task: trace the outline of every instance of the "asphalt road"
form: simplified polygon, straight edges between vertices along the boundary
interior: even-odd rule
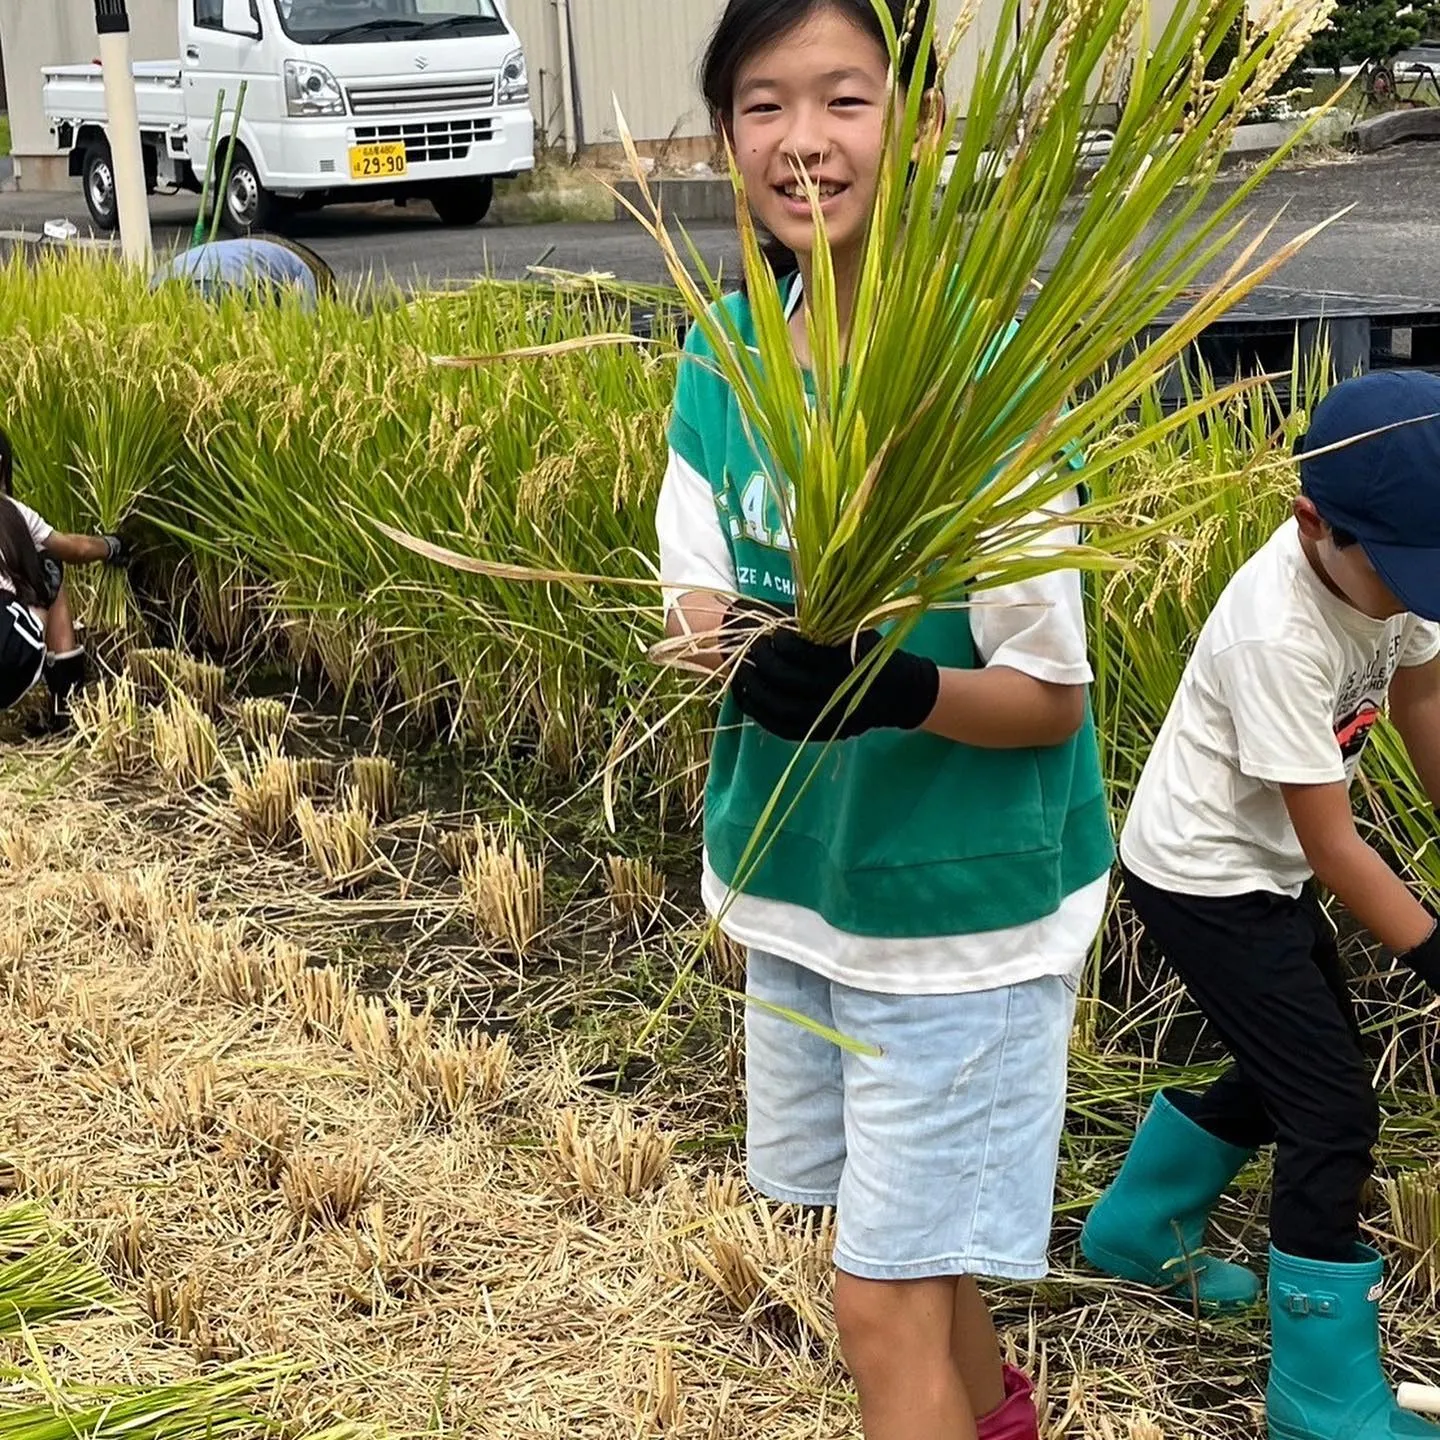
[[[1275,238],[1285,240],[1342,210],[1347,212],[1275,277],[1277,285],[1309,292],[1338,292],[1440,304],[1440,145],[1416,144],[1360,159],[1330,158],[1295,165],[1272,176],[1260,190],[1252,210],[1257,219],[1280,216]],[[294,220],[292,233],[318,250],[342,276],[388,278],[407,287],[441,286],[485,275],[518,277],[535,264],[643,281],[661,281],[665,275],[652,242],[633,224],[484,225],[471,231],[442,228],[425,204],[412,206],[338,207]],[[55,194],[0,193],[0,230],[39,230],[47,218],[68,217],[89,234],[88,218],[78,191]],[[193,198],[155,200],[156,244],[175,245],[187,238],[197,211]],[[729,225],[693,226],[691,233],[711,264],[736,265],[737,249]],[[1220,179],[1216,194],[1238,183],[1236,172]]]

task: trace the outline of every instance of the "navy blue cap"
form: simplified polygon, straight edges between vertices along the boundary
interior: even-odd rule
[[[1298,446],[1302,487],[1328,525],[1353,533],[1388,588],[1407,610],[1428,620],[1440,620],[1440,377],[1421,371],[1374,372],[1338,385],[1316,408],[1309,431]]]

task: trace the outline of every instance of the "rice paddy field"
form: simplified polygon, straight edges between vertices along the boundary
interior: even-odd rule
[[[0,1428],[12,1435],[456,1436],[823,1440],[860,1434],[829,1311],[828,1219],[766,1205],[742,1181],[741,955],[707,933],[698,910],[698,809],[711,702],[647,654],[662,632],[655,590],[564,580],[524,586],[442,570],[384,539],[376,520],[464,553],[576,575],[654,579],[653,521],[675,365],[670,345],[564,346],[629,324],[659,296],[553,277],[407,301],[385,295],[320,309],[205,307],[91,260],[0,271],[1,417],[21,457],[16,491],[62,529],[124,528],[143,542],[132,572],[73,576],[90,646],[106,668],[65,740],[26,741],[17,715],[0,748]],[[1157,1086],[1212,1074],[1217,1051],[1117,906],[1087,977],[1076,1035],[1051,1279],[993,1291],[1006,1344],[1037,1376],[1051,1440],[1230,1440],[1260,1431],[1266,1345],[1263,1315],[1216,1321],[1083,1271],[1077,1230]],[[1287,420],[1259,390],[1139,456],[1090,456],[1094,487],[1192,502],[1119,573],[1091,581],[1096,706],[1118,816],[1173,692],[1192,636],[1233,569],[1285,515],[1294,478],[1285,457],[1305,407]],[[1387,1120],[1366,1221],[1393,1268],[1383,1317],[1394,1380],[1440,1380],[1440,1107],[1436,1005],[1358,940],[1350,948]],[[1363,825],[1438,903],[1434,816],[1393,737],[1381,730],[1357,799]],[[1229,1255],[1264,1257],[1264,1160],[1221,1205],[1217,1243]]]

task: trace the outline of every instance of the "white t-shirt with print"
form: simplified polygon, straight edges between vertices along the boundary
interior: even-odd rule
[[[25,522],[37,551],[41,549],[50,539],[54,532],[52,527],[33,509],[19,501],[10,498],[9,502],[17,510]],[[0,564],[0,589],[12,595],[16,593],[13,580]]]
[[[706,861],[702,881],[702,898],[727,935],[744,945],[775,954],[855,989],[894,994],[954,994],[996,989],[1045,976],[1078,976],[1102,923],[1108,899],[1108,875],[1067,897],[1052,915],[1026,925],[978,934],[897,939],[862,936],[836,929],[819,914],[797,905],[732,892]],[[1003,666],[1055,685],[1087,685],[1094,679],[1088,655],[1082,584],[1078,571],[1065,571],[980,593],[969,610],[976,652],[988,666]],[[703,589],[732,595],[739,588],[732,557],[709,481],[672,451],[656,514],[667,609],[685,593]],[[1076,544],[1079,536],[1072,527],[1055,529],[1044,543],[1061,547]],[[1053,503],[1056,513],[1069,513],[1079,501],[1077,492]]]
[[[1130,871],[1156,887],[1187,895],[1223,897],[1262,891],[1298,896],[1312,875],[1280,790],[1281,785],[1318,785],[1353,782],[1370,731],[1382,713],[1397,668],[1421,666],[1440,656],[1440,627],[1410,615],[1375,621],[1327,589],[1303,553],[1298,525],[1292,519],[1233,578],[1204,628],[1139,784],[1121,838],[1121,856]]]

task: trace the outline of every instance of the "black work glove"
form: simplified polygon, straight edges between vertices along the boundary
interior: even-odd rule
[[[878,631],[863,631],[855,641],[829,647],[806,640],[789,627],[764,632],[752,641],[740,660],[731,687],[741,712],[771,733],[792,743],[852,739],[876,729],[917,730],[929,717],[939,697],[940,671],[934,661],[898,650],[877,670],[867,669],[866,688],[857,701],[855,686],[845,683],[883,641]]]
[[[114,534],[104,534],[99,537],[106,544],[107,554],[103,563],[108,566],[122,568],[129,564],[131,556],[131,550],[129,545],[121,536]]]
[[[1440,993],[1440,928],[1436,928],[1425,942],[1399,957],[1400,961],[1436,991]]]

